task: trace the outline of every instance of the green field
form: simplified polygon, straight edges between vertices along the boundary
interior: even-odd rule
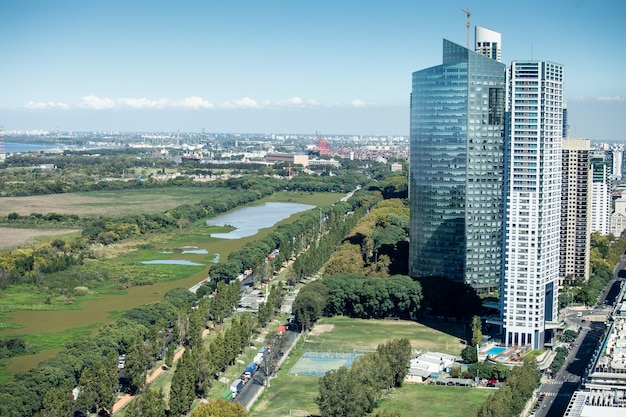
[[[464,333],[464,326],[457,324],[447,324],[444,331],[415,322],[403,321],[350,319],[345,317],[320,318],[320,320],[311,333],[305,336],[300,340],[271,384],[261,396],[250,412],[250,417],[279,417],[288,416],[295,410],[302,410],[312,414],[320,413],[313,400],[318,392],[318,383],[319,377],[315,376],[289,374],[289,371],[306,351],[348,352],[365,352],[373,350],[378,345],[392,339],[408,338],[415,350],[427,351],[432,350],[459,356],[463,346],[460,336]],[[401,404],[404,416],[467,416],[482,403],[490,391],[475,389],[459,389],[455,387],[439,387],[407,384],[401,388],[387,393],[379,408],[393,409],[396,405]],[[419,410],[420,414],[408,410]]]
[[[400,389],[392,390],[381,400],[373,415],[379,410],[398,411],[405,417],[436,417],[440,416],[451,417],[464,417],[471,416],[493,391],[488,389],[461,387],[454,387],[419,384],[405,384]]]
[[[424,351],[435,350],[457,356],[465,346],[462,342],[465,326],[458,324],[448,324],[444,327],[435,328],[415,322],[399,320],[376,320],[354,319],[339,316],[330,318],[324,317],[317,322],[316,327],[305,339],[304,345],[305,351],[332,351],[361,353],[375,350],[378,345],[392,339],[407,338],[411,343],[413,349]]]

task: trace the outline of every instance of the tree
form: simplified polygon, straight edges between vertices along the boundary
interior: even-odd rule
[[[168,368],[172,366],[173,364],[173,360],[175,355],[176,347],[174,343],[170,343],[167,347],[165,358],[165,364]]]
[[[482,342],[482,324],[480,316],[475,315],[472,319],[471,327],[472,331],[472,337],[471,342],[472,346],[480,346]]]
[[[190,417],[247,417],[247,412],[241,403],[233,403],[220,399],[212,400],[207,403],[202,403],[190,413]]]
[[[340,416],[347,417],[361,417],[372,410],[374,406],[371,393],[372,387],[360,385],[354,375],[345,367],[340,368],[327,372],[326,375],[319,380],[319,394],[315,401],[319,408],[322,417]]]
[[[461,352],[461,357],[465,363],[476,363],[478,360],[478,355],[476,349],[476,347],[472,346],[466,346]]]
[[[101,363],[96,367],[85,367],[81,375],[78,385],[79,393],[76,399],[76,407],[84,412],[88,414],[94,410],[98,412],[101,410],[110,410],[113,404],[114,397],[111,379],[107,372],[105,363]],[[113,367],[112,363],[110,366]]]
[[[144,393],[135,397],[129,404],[125,412],[125,417],[142,417],[146,416],[153,417],[164,417],[166,416],[164,396],[162,390],[158,390],[147,389]]]
[[[296,318],[296,321],[301,324],[303,332],[304,331],[308,330],[321,315],[326,302],[322,295],[311,291],[307,291],[303,293],[299,293],[293,303],[292,310]]]
[[[50,389],[45,395],[43,401],[43,406],[42,417],[64,417],[72,415],[72,410],[73,406],[72,401],[72,393],[70,387],[66,386],[67,387],[55,388]]]
[[[186,350],[178,363],[172,379],[169,400],[170,415],[175,417],[187,414],[195,397],[195,384],[196,378],[191,368],[191,355],[190,350]]]
[[[394,339],[378,346],[377,351],[381,356],[389,365],[391,373],[390,375],[390,379],[393,385],[390,387],[400,387],[408,371],[410,363],[411,346],[409,340],[405,338],[400,339]]]

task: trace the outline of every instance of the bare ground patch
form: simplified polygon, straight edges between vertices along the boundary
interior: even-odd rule
[[[55,194],[35,196],[15,197],[0,197],[0,216],[6,216],[11,213],[17,213],[24,217],[33,213],[46,214],[50,213],[71,214],[83,216],[112,215],[121,215],[140,212],[145,213],[156,213],[188,203],[199,201],[202,197],[197,190],[187,193],[177,190],[153,189],[155,190],[131,190],[104,192]]]
[[[334,326],[333,324],[316,324],[310,332],[309,335],[312,336],[317,336],[321,334],[329,332],[333,330]]]
[[[74,229],[26,229],[18,228],[0,227],[0,250],[8,249],[20,246],[35,240],[38,238],[43,237],[54,236],[80,232],[80,230]]]

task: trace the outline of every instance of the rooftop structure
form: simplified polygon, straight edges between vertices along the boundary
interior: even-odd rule
[[[475,30],[475,51],[480,54],[486,56],[499,62],[501,62],[501,34],[497,32],[476,25]]]

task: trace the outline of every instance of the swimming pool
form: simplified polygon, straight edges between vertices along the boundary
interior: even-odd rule
[[[493,347],[484,352],[488,355],[497,355],[501,353],[506,350],[506,347]]]

